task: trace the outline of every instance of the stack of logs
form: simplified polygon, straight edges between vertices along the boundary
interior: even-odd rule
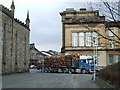
[[[73,61],[77,62],[79,59],[79,55],[77,54],[73,54],[75,55],[67,55],[53,56],[45,56],[44,59],[44,66],[71,66],[72,61]],[[42,65],[40,62],[39,65]]]
[[[72,55],[72,61],[76,61],[75,62],[79,61],[79,54],[76,53]]]

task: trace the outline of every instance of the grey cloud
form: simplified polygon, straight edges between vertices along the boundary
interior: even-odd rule
[[[30,13],[32,13],[31,20],[32,18],[31,26],[32,24],[31,29],[31,42],[35,42],[40,49],[40,45],[43,49],[41,50],[44,50],[45,49],[46,51],[46,47],[48,50],[48,47],[51,48],[57,47],[56,50],[60,50],[62,41],[62,27],[61,16],[58,14],[66,9],[66,8],[71,7],[75,8],[76,9],[80,9],[78,8],[83,7],[82,4],[83,3],[74,2],[76,3],[68,2],[70,3],[64,2],[66,3],[61,3],[57,6],[48,7],[47,9],[44,9],[44,7],[40,8],[41,9],[38,8]],[[54,47],[52,47],[52,44],[54,44]],[[49,8],[51,9],[48,9]]]

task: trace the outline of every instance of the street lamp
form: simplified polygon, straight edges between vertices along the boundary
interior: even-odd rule
[[[98,39],[97,35],[93,35],[93,39],[94,51],[94,69],[93,80],[97,79],[96,78],[96,71],[95,68],[96,70],[95,65],[95,61],[97,61],[97,43],[98,45],[97,39]],[[86,27],[88,26],[82,26],[88,29],[90,31],[91,31],[90,28]]]
[[[93,80],[97,79],[96,78],[96,69],[95,71],[96,67],[95,69],[95,63],[97,60],[97,42],[96,41],[97,37],[93,36],[93,40],[94,50],[94,69]]]
[[[94,69],[93,80],[95,80],[96,73],[95,72],[95,37],[93,37],[93,41],[94,49]]]

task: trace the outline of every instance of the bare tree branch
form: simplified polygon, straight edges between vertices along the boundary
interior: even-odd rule
[[[109,4],[107,3],[109,2],[103,2],[105,6],[109,9],[111,15],[114,21],[117,22],[114,16]]]

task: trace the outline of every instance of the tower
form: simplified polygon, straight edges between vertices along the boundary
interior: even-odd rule
[[[29,10],[27,13],[26,24],[28,28],[30,23],[29,14]]]
[[[12,3],[10,9],[11,7],[11,13],[14,18],[15,7],[14,2],[14,0],[12,0]]]

